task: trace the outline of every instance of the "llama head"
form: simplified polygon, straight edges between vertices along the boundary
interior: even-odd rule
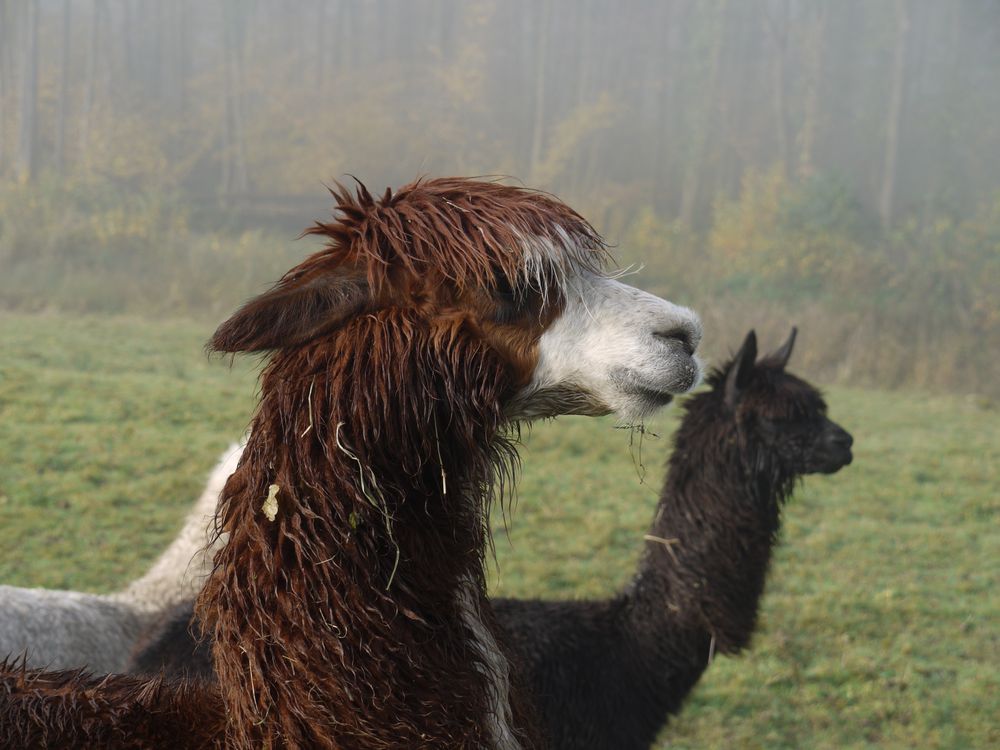
[[[326,238],[327,246],[291,270],[269,291],[246,304],[218,329],[209,346],[222,352],[270,352],[247,448],[220,499],[218,529],[230,534],[198,604],[199,617],[216,640],[213,653],[221,684],[231,687],[227,705],[236,745],[505,747],[513,725],[504,661],[491,641],[483,566],[489,538],[488,505],[502,490],[517,459],[506,423],[542,415],[619,411],[627,419],[641,415],[697,382],[700,326],[693,313],[632,289],[603,274],[605,244],[585,220],[552,196],[494,183],[452,178],[420,181],[375,199],[365,188],[335,190],[337,217],[306,232]]]
[[[758,359],[755,331],[750,330],[734,359],[708,378],[714,387],[713,392],[722,402],[735,420],[742,444],[753,447],[755,466],[770,466],[779,477],[791,477],[813,473],[833,473],[851,463],[853,438],[848,432],[827,417],[827,406],[818,390],[785,369],[793,348],[797,331],[793,328],[787,341],[775,352]]]
[[[217,330],[209,346],[224,352],[291,350],[331,333],[359,318],[395,309],[459,359],[470,341],[491,351],[504,363],[506,391],[500,395],[507,418],[518,419],[571,413],[593,415],[615,412],[627,420],[639,419],[697,384],[701,372],[694,354],[702,333],[695,313],[628,286],[601,272],[607,255],[603,240],[581,216],[550,195],[491,182],[447,178],[416,182],[376,199],[361,184],[353,195],[341,185],[333,191],[338,215],[334,222],[318,224],[305,233],[326,237],[328,246],[288,272],[272,289],[246,304]]]

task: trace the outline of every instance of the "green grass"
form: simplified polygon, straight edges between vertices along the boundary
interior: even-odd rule
[[[787,510],[785,529],[763,604],[762,627],[750,654],[716,661],[662,741],[674,748],[983,748],[1000,746],[1000,645],[998,641],[1000,565],[1000,411],[983,399],[836,388],[828,393],[832,415],[856,437],[856,463],[836,476],[808,478]],[[252,407],[255,388],[253,363],[208,361],[200,349],[211,323],[0,314],[0,580],[7,583],[109,591],[136,575],[171,538],[219,452],[242,432]],[[523,473],[508,536],[498,527],[496,593],[511,596],[602,596],[624,584],[635,564],[656,498],[674,416],[656,419],[641,446],[609,420],[562,419],[536,426],[525,438]]]

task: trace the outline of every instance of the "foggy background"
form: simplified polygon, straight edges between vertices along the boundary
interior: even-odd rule
[[[221,318],[244,298],[260,290],[316,245],[293,238],[314,220],[327,218],[331,202],[323,184],[355,174],[376,192],[423,175],[502,175],[554,192],[584,214],[614,244],[621,265],[641,265],[633,283],[699,310],[706,323],[706,355],[717,356],[736,346],[750,325],[771,341],[781,341],[792,323],[801,327],[797,367],[824,381],[1000,394],[996,376],[1000,339],[1000,4],[992,0],[632,0],[366,0],[0,0],[0,308]]]

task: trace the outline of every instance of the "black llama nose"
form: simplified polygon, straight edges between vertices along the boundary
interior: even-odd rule
[[[848,449],[852,447],[854,441],[851,434],[839,427],[836,427],[828,437],[830,444],[836,447]]]

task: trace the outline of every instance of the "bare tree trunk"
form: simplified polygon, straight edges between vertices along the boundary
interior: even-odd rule
[[[234,181],[233,185],[236,191],[242,193],[247,192],[249,185],[245,130],[245,97],[244,93],[245,35],[240,36],[233,60],[234,102],[233,113],[234,117],[233,128],[235,143]]]
[[[189,73],[191,68],[190,55],[190,34],[189,27],[191,12],[187,0],[177,0],[177,34],[178,34],[175,78],[177,114],[182,117],[187,111],[188,95],[187,89]]]
[[[136,32],[133,16],[132,4],[131,0],[122,0],[122,41],[123,55],[125,62],[125,68],[129,77],[135,76],[135,57],[133,53],[133,42]]]
[[[11,36],[8,31],[13,13],[8,6],[7,0],[0,0],[0,176],[5,172],[6,141],[7,97],[12,88],[9,78],[12,66],[10,58]]]
[[[778,0],[776,12],[772,15],[768,6],[764,6],[764,15],[768,30],[773,41],[774,51],[772,62],[772,89],[774,113],[779,154],[783,172],[786,178],[790,178],[792,171],[792,150],[789,132],[787,104],[786,100],[787,82],[786,66],[787,62],[789,19],[789,9],[788,0]]]
[[[455,35],[454,28],[457,14],[452,11],[451,4],[444,0],[434,0],[433,11],[435,18],[436,36],[440,47],[442,58],[446,60],[451,60],[453,56]]]
[[[186,77],[185,58],[188,56],[186,26],[187,3],[182,0],[175,0],[166,6],[167,10],[162,75],[166,102],[170,116],[178,116],[182,111]]]
[[[224,29],[224,35],[226,39],[223,50],[224,94],[224,118],[222,132],[222,191],[225,196],[232,192],[234,167],[234,160],[233,107],[233,97],[232,93],[234,85],[230,62],[229,39],[229,31]]]
[[[224,57],[226,121],[224,125],[224,134],[223,189],[225,193],[246,193],[249,185],[246,158],[244,123],[243,68],[245,59],[246,13],[239,3],[231,0],[224,6],[226,12],[224,17],[225,29]]]
[[[602,43],[603,36],[600,22],[601,4],[596,2],[589,5],[588,16],[585,20],[585,28],[587,32],[587,45],[590,57],[586,70],[586,77],[582,84],[588,101],[592,101],[596,95],[605,91],[608,86],[608,71],[610,67],[610,46]],[[591,138],[582,151],[578,191],[583,194],[592,195],[601,189],[601,164],[602,148],[607,145],[597,138]]]
[[[889,104],[886,122],[885,158],[879,204],[879,213],[884,226],[888,227],[892,225],[895,194],[897,163],[900,135],[900,128],[905,86],[905,68],[908,42],[911,26],[910,5],[908,0],[896,0],[897,35],[893,61]]]
[[[675,183],[675,176],[671,174],[672,158],[677,138],[679,89],[681,82],[682,41],[687,17],[695,0],[675,0],[670,6],[662,32],[662,68],[659,74],[662,80],[654,132],[653,154],[651,159],[654,172],[653,181],[660,210],[671,211],[677,208],[677,193]]]
[[[56,172],[59,176],[63,176],[65,172],[65,154],[66,134],[69,106],[70,51],[71,37],[71,0],[63,0],[62,9],[62,38],[60,48],[60,84],[55,151]]]
[[[591,44],[593,7],[590,0],[576,0],[573,5],[575,16],[575,28],[577,36],[577,55],[574,73],[575,79],[575,107],[582,107],[590,100],[592,84],[592,65],[595,55]],[[568,171],[568,187],[578,193],[583,192],[583,176],[588,150],[586,145],[574,151]]]
[[[101,10],[101,0],[92,0],[90,25],[90,33],[85,67],[84,90],[79,132],[80,136],[80,152],[85,164],[89,164],[89,151],[91,116],[93,107],[96,84],[99,29]]]
[[[317,91],[322,93],[325,89],[326,67],[326,50],[327,44],[326,39],[326,35],[328,31],[328,10],[326,0],[318,0],[316,24],[316,66],[315,70],[316,78],[315,83]]]
[[[645,31],[650,34],[653,43],[642,70],[642,89],[650,93],[642,98],[641,118],[644,123],[648,123],[647,137],[650,141],[648,161],[643,165],[648,172],[648,181],[657,186],[662,150],[665,91],[669,88],[669,82],[664,80],[664,73],[670,68],[670,32],[672,15],[675,10],[675,3],[663,1],[654,8],[649,19],[649,28]]]
[[[24,55],[20,104],[20,115],[18,149],[18,177],[21,182],[32,182],[36,178],[38,167],[37,160],[38,156],[36,139],[37,115],[38,59],[38,7],[37,0],[26,0],[23,23]]]
[[[826,36],[828,6],[821,2],[816,10],[816,17],[806,36],[805,45],[808,51],[806,63],[806,84],[803,121],[800,133],[800,143],[797,173],[799,178],[805,179],[813,175],[816,143],[819,125],[821,94],[825,64]]]
[[[544,146],[545,124],[545,83],[547,56],[549,20],[551,16],[551,0],[541,0],[538,22],[536,28],[535,68],[534,75],[535,82],[534,101],[534,118],[529,166],[529,174],[533,176],[536,174],[542,158],[542,153]]]
[[[153,28],[152,47],[150,53],[150,63],[151,67],[149,83],[155,98],[162,102],[164,93],[164,76],[163,72],[164,66],[163,54],[164,44],[164,30],[163,3],[158,2],[153,4],[153,13],[152,24]]]
[[[694,123],[693,131],[690,136],[691,148],[686,164],[682,187],[681,204],[679,218],[682,223],[688,226],[693,225],[701,187],[701,182],[705,165],[705,156],[712,124],[715,103],[718,97],[721,60],[727,27],[728,0],[720,0],[719,4],[713,7],[716,17],[717,27],[713,36],[707,84],[700,104],[703,109],[701,121]]]
[[[338,31],[339,49],[338,68],[342,71],[354,70],[357,66],[358,54],[357,44],[360,39],[361,27],[360,21],[358,16],[359,10],[355,3],[348,0],[339,4],[339,15],[340,21]]]

